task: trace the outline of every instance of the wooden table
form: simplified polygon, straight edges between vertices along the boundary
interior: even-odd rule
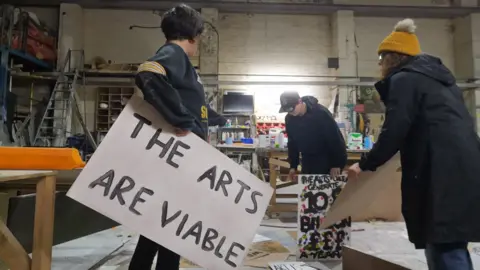
[[[261,156],[267,156],[269,160],[268,159],[269,169],[269,182],[274,191],[270,201],[270,204],[267,211],[267,216],[271,216],[272,213],[289,212],[296,212],[298,208],[297,203],[277,203],[277,198],[297,198],[299,194],[279,194],[277,191],[280,189],[297,184],[290,181],[278,183],[277,179],[279,175],[278,167],[290,168],[290,164],[286,161],[288,157],[288,149],[268,148],[257,148],[257,154]],[[369,151],[363,150],[347,150],[349,163],[358,162],[361,158],[362,154]]]
[[[4,262],[11,270],[25,270],[29,269],[36,270],[44,270],[51,269],[54,215],[56,184],[56,177],[57,173],[53,171],[10,171],[0,170],[0,184],[27,181],[36,183],[36,198],[34,223],[32,260],[25,250],[7,227],[4,222],[0,220],[0,260]]]

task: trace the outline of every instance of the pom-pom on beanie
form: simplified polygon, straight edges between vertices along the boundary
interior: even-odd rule
[[[378,54],[381,54],[383,52],[394,52],[401,53],[406,55],[413,56],[420,54],[421,52],[419,41],[415,33],[416,26],[413,20],[407,18],[397,23],[394,28],[394,31],[385,38],[380,44],[378,48]]]

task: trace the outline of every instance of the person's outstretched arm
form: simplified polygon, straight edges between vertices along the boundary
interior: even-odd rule
[[[413,122],[418,110],[419,93],[416,90],[415,83],[421,81],[420,74],[412,73],[402,72],[395,75],[390,79],[390,83],[387,102],[386,103],[386,110],[385,121],[383,125],[377,141],[369,153],[363,156],[359,164],[361,170],[375,171],[377,168],[385,163],[396,154],[403,144]]]
[[[208,114],[208,126],[223,126],[226,124],[227,120],[226,118],[219,114],[208,105],[207,104]]]

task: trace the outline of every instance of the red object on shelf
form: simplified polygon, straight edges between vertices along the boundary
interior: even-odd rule
[[[283,130],[285,130],[285,125],[284,123],[274,122],[263,122],[261,123],[257,123],[256,127],[257,129],[257,135],[264,134],[268,134],[270,129],[273,128],[280,128]]]
[[[47,46],[34,40],[35,39],[28,38],[27,41],[27,45],[26,52],[31,55],[32,55],[41,60],[44,60],[50,62],[54,62],[56,59],[56,52],[54,49]],[[18,36],[14,36],[12,42],[12,48],[15,49],[21,50],[22,49],[19,43],[19,39]]]
[[[30,20],[28,23],[26,39],[26,48],[22,48],[23,44],[21,37],[21,33],[17,31],[13,34],[11,48],[19,50],[25,50],[28,54],[32,55],[41,60],[49,62],[55,62],[57,58],[56,42],[56,38],[49,36],[47,32],[42,31],[37,25]]]

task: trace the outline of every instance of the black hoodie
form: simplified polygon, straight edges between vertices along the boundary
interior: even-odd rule
[[[301,98],[307,107],[307,112],[301,116],[293,116],[288,114],[285,118],[286,128],[288,139],[288,146],[289,160],[291,168],[296,168],[299,164],[299,153],[302,153],[302,173],[315,174],[328,174],[331,168],[339,168],[343,169],[347,160],[346,145],[342,135],[332,115],[327,108],[319,104],[317,99],[312,96],[306,96]]]

